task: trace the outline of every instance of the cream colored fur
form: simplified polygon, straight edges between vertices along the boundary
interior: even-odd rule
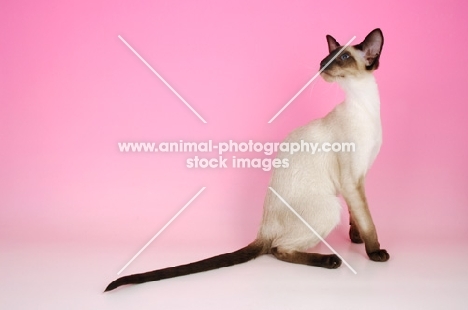
[[[289,159],[289,168],[279,168],[273,171],[270,186],[278,192],[322,237],[326,237],[340,222],[341,203],[338,196],[342,194],[350,208],[350,212],[359,225],[361,234],[376,234],[364,197],[359,193],[366,175],[379,152],[382,141],[379,92],[372,70],[365,70],[366,62],[365,53],[352,47],[347,47],[346,51],[356,60],[356,68],[334,68],[321,74],[328,81],[338,83],[346,94],[346,99],[327,115],[295,130],[286,138],[285,142],[298,142],[302,140],[312,142],[355,142],[356,152],[321,152],[313,155],[306,152],[292,154],[279,152],[278,157]],[[319,240],[284,204],[274,193],[268,191],[264,203],[264,213],[261,226],[258,233],[258,239],[284,252],[303,251],[318,244]]]

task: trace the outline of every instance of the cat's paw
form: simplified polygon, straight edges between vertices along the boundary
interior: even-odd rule
[[[353,226],[351,226],[349,232],[349,236],[352,243],[361,244],[363,243],[363,241],[358,230]]]
[[[341,266],[342,261],[341,260],[337,255],[333,254],[331,255],[324,255],[321,260],[321,267],[327,268],[330,269],[335,269]]]
[[[386,250],[385,249],[381,249],[368,254],[369,258],[373,261],[380,262],[384,262],[389,260],[390,256]]]

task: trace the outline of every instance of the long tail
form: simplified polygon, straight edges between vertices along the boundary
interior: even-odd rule
[[[245,247],[231,253],[227,253],[216,256],[196,262],[183,265],[156,270],[144,273],[131,275],[122,277],[110,283],[105,290],[106,292],[114,289],[120,286],[128,284],[137,284],[152,281],[156,281],[176,277],[202,272],[219,268],[231,266],[249,261],[265,253],[263,242],[256,240]]]

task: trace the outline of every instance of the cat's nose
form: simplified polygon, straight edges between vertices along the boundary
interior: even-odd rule
[[[321,61],[320,64],[320,70],[322,70],[324,68],[327,63],[326,59],[325,59]]]

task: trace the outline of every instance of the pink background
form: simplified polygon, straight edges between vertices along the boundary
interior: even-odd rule
[[[365,3],[342,3],[299,1],[294,3],[272,2],[219,3],[212,1],[166,1],[131,4],[97,1],[82,1],[64,5],[60,2],[41,3],[20,1],[4,5],[2,20],[0,133],[2,142],[0,168],[0,221],[2,240],[59,240],[102,238],[118,242],[123,239],[143,240],[160,227],[204,185],[207,189],[168,231],[164,238],[189,238],[196,240],[252,239],[256,231],[270,173],[254,169],[188,170],[184,160],[196,154],[121,154],[116,142],[135,141],[218,141],[237,140],[280,141],[293,129],[329,111],[343,97],[338,87],[320,80],[302,94],[271,124],[266,123],[316,72],[319,62],[327,53],[325,34],[331,34],[343,44],[356,34],[358,44],[372,28],[381,27],[385,36],[381,67],[376,73],[381,92],[384,145],[368,179],[367,189],[376,222],[385,229],[409,230],[413,233],[466,234],[467,207],[468,155],[466,128],[465,69],[466,6],[454,0],[430,3],[420,10],[420,4],[379,4],[373,9]],[[209,123],[204,124],[173,95],[119,39],[118,34],[126,39]]]
[[[2,46],[0,50],[0,241],[5,244],[112,244],[125,249],[126,257],[116,257],[107,266],[113,274],[177,212],[202,186],[207,188],[172,225],[152,245],[164,252],[164,244],[175,243],[201,245],[226,244],[226,251],[245,244],[255,237],[270,174],[259,169],[187,169],[184,159],[198,154],[121,154],[116,142],[137,141],[226,141],[230,139],[279,142],[294,128],[325,114],[344,97],[339,87],[319,79],[307,89],[271,124],[266,123],[316,73],[320,61],[327,53],[325,34],[331,34],[343,45],[355,34],[357,44],[374,28],[381,27],[385,37],[380,67],[376,74],[381,93],[384,142],[381,152],[367,180],[367,193],[382,245],[436,238],[467,241],[468,197],[467,191],[468,171],[466,76],[467,5],[460,1],[400,2],[346,1],[140,1],[135,2],[95,1],[8,1],[0,12]],[[118,38],[119,34],[126,40],[207,120],[204,125]],[[347,226],[345,218],[339,231],[344,237]]]

